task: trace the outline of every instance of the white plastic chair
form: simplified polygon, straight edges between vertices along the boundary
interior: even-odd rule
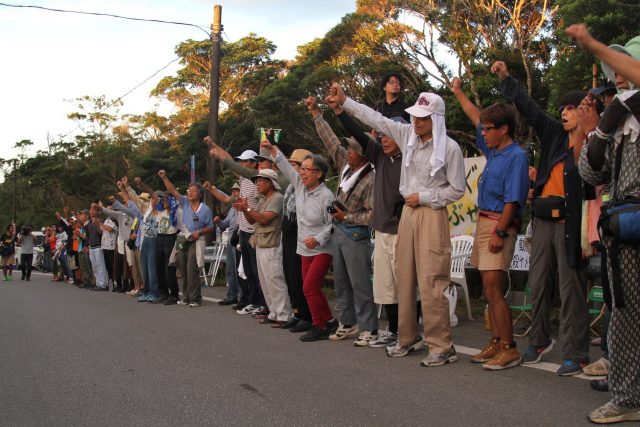
[[[465,273],[465,266],[469,257],[470,257],[474,241],[473,236],[463,235],[452,237],[451,242],[452,246],[451,261],[450,280],[462,288],[463,291],[469,320],[473,320],[471,312],[469,293]]]

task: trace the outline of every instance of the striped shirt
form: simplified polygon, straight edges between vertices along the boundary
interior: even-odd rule
[[[251,209],[257,209],[257,200],[258,200],[256,187],[254,183],[249,179],[240,176],[240,197],[247,200],[248,204]],[[255,225],[249,223],[244,215],[238,215],[238,222],[240,231],[250,233],[254,233],[255,229]]]

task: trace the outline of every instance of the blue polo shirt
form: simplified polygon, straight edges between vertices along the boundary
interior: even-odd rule
[[[183,195],[180,199],[180,204],[183,210],[183,223],[190,233],[206,227],[213,227],[212,215],[211,211],[207,205],[201,202],[198,208],[195,212],[192,210],[191,205],[187,197]]]
[[[528,165],[528,160],[525,152],[516,141],[501,150],[489,149],[486,144],[481,132],[482,125],[478,124],[476,131],[476,144],[488,160],[479,180],[478,205],[481,210],[496,212],[502,212],[506,203],[518,203],[517,217],[521,217],[524,209],[529,188]]]

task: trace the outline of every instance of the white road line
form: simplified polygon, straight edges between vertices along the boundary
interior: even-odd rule
[[[544,371],[554,373],[554,375],[560,366],[560,365],[553,363],[544,362],[540,362],[536,364],[521,365],[522,367],[536,369]],[[456,352],[467,355],[471,355],[479,353],[480,349],[471,348],[455,344]],[[607,377],[602,376],[587,376],[583,374],[572,376],[575,378],[580,378],[586,380],[599,379],[603,379]]]

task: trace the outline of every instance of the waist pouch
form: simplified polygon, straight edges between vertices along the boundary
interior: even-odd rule
[[[537,197],[534,201],[532,207],[534,217],[546,220],[563,220],[566,216],[566,210],[565,199],[560,196],[547,196],[545,197]]]
[[[598,225],[604,235],[608,235],[622,242],[640,244],[640,199],[631,199],[623,201],[606,203],[601,208],[601,213]]]
[[[370,239],[371,234],[368,226],[351,225],[335,222],[334,225],[348,237],[352,240],[357,241],[366,239]]]

